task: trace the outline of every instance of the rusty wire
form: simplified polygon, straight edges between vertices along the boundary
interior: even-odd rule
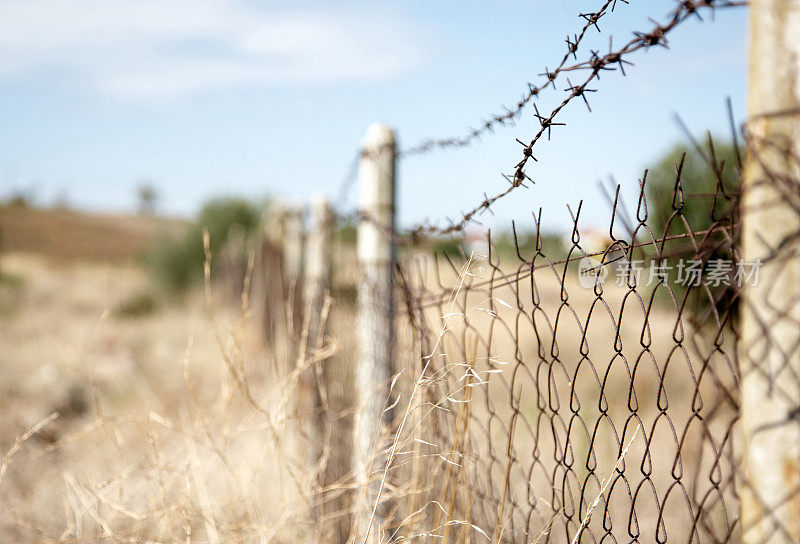
[[[576,60],[580,45],[587,33],[593,27],[600,33],[599,21],[609,10],[613,12],[616,8],[617,0],[605,0],[596,12],[582,13],[578,16],[586,21],[580,30],[571,39],[568,34],[565,41],[567,45],[566,51],[555,69],[551,71],[546,67],[544,73],[539,74],[545,80],[538,85],[528,83],[528,88],[513,108],[503,107],[503,113],[495,114],[480,123],[477,128],[471,129],[465,135],[440,138],[429,138],[407,149],[397,152],[397,158],[402,158],[425,154],[436,149],[446,149],[466,147],[488,132],[492,132],[496,127],[514,123],[528,104],[543,91],[554,84],[571,56]],[[346,173],[339,185],[338,198],[339,208],[342,209],[357,177],[358,161],[365,152],[360,149],[351,160]],[[628,4],[629,0],[618,0],[622,3]]]
[[[586,22],[574,40],[567,39],[567,51],[554,70],[544,69],[544,83],[537,85],[529,85],[529,90],[513,109],[508,109],[502,114],[492,116],[476,129],[471,129],[466,135],[435,139],[428,139],[408,149],[396,151],[396,157],[400,159],[426,153],[433,150],[463,147],[472,143],[482,135],[500,125],[512,122],[546,87],[553,86],[561,73],[588,71],[588,75],[578,85],[569,81],[564,91],[567,96],[548,114],[542,114],[534,103],[535,116],[541,127],[528,142],[516,140],[522,147],[522,157],[514,167],[512,175],[503,175],[509,184],[506,189],[493,195],[483,194],[483,200],[456,220],[448,219],[445,226],[424,223],[413,226],[405,232],[413,240],[424,236],[447,235],[462,232],[466,226],[476,221],[478,216],[489,210],[493,204],[533,180],[524,170],[530,159],[536,160],[533,154],[534,145],[546,134],[550,138],[553,127],[566,125],[556,120],[558,116],[573,99],[580,98],[591,112],[586,94],[598,91],[588,87],[595,80],[600,79],[601,73],[619,70],[624,74],[626,65],[633,65],[625,58],[638,51],[655,47],[668,47],[667,35],[682,23],[693,17],[702,18],[702,12],[714,13],[716,9],[746,6],[750,2],[737,0],[678,0],[677,6],[664,22],[660,23],[651,19],[653,27],[647,31],[636,31],[633,38],[620,48],[614,49],[610,37],[608,53],[602,55],[596,50],[590,51],[588,56],[579,62],[567,65],[570,56],[577,58],[578,47],[589,29],[594,28],[600,31],[599,23],[601,18],[616,7],[616,3],[612,0],[604,2],[597,12],[580,14]],[[357,160],[364,155],[364,150],[359,150],[340,184],[339,199],[341,208],[357,177]]]
[[[673,197],[673,213],[664,227],[648,224],[646,184],[641,185],[634,231],[622,237],[615,232],[616,202],[612,209],[606,248],[598,253],[582,246],[579,206],[563,257],[545,255],[539,218],[535,218],[533,238],[524,245],[516,236],[511,254],[497,254],[490,244],[487,258],[479,261],[484,278],[474,277],[453,297],[453,284],[462,265],[451,261],[403,262],[398,274],[406,318],[420,357],[428,356],[454,299],[461,323],[445,330],[441,350],[428,370],[431,402],[439,406],[417,437],[458,463],[468,487],[453,484],[450,464],[435,456],[426,464],[425,479],[451,482],[431,491],[454,518],[497,532],[491,537],[498,542],[715,542],[730,542],[737,528],[736,461],[731,435],[737,419],[736,328],[731,319],[736,297],[719,298],[722,290],[706,281],[684,290],[674,289],[666,278],[649,288],[629,274],[621,286],[581,287],[575,280],[576,261],[592,254],[608,269],[638,258],[649,262],[680,257],[698,259],[707,266],[712,255],[737,261],[738,206],[702,230],[693,230],[683,214],[680,196],[691,182],[677,175]],[[466,376],[471,376],[469,424],[462,423],[463,409],[459,397]],[[720,187],[718,197],[736,199],[736,188]],[[670,224],[681,224],[681,234],[667,235]],[[457,436],[459,427],[467,431],[469,447]]]
[[[412,376],[425,392],[414,407],[416,423],[394,437],[406,457],[388,467],[387,518],[389,541],[469,542],[473,541],[565,543],[587,542],[730,543],[741,541],[752,529],[738,514],[742,493],[754,490],[734,437],[740,427],[741,382],[750,373],[771,373],[790,383],[800,380],[789,364],[792,351],[779,369],[743,366],[739,321],[744,289],[734,272],[742,263],[740,232],[743,196],[742,163],[745,155],[760,165],[783,199],[800,218],[800,180],[770,171],[750,146],[756,137],[743,131],[748,150],[739,149],[736,130],[732,130],[737,163],[722,164],[712,142],[692,142],[717,184],[713,191],[696,189],[695,180],[684,178],[683,159],[675,166],[674,186],[664,222],[655,221],[645,171],[633,211],[623,207],[619,186],[607,194],[610,205],[608,229],[599,248],[581,219],[582,202],[572,215],[572,229],[559,251],[547,246],[539,209],[530,225],[512,226],[511,240],[486,240],[485,256],[433,257],[409,250],[397,267],[398,372]],[[589,108],[588,85],[606,71],[625,68],[626,57],[638,50],[667,45],[665,36],[685,20],[717,8],[745,5],[739,1],[682,0],[668,20],[638,34],[623,47],[566,67],[566,59],[577,52],[578,35],[567,43],[571,50],[554,72],[546,71],[547,87],[561,72],[589,72],[579,85],[567,79],[566,98],[546,116],[534,105],[540,129],[527,144],[505,191],[488,198],[448,227],[418,226],[395,238],[398,242],[461,232],[468,223],[529,179],[524,169],[536,143],[557,124],[558,113],[577,97]],[[430,140],[396,156],[405,157],[435,149],[464,146],[479,137]],[[799,231],[767,248],[780,264],[795,258]],[[765,342],[778,343],[771,328],[790,317],[777,305],[759,320]],[[578,274],[587,261],[593,270],[606,270],[621,281],[581,285]],[[683,261],[700,263],[697,284],[677,285],[674,272]],[[538,93],[532,93],[513,110],[490,121],[484,130],[512,121]],[[634,262],[644,262],[643,276],[658,266],[672,268],[647,283],[630,268]],[[795,150],[772,141],[771,146],[798,170],[800,162]],[[706,207],[707,224],[698,225],[686,209],[700,202]],[[800,399],[792,399],[797,407],[774,425],[795,425],[800,419]],[[340,216],[340,220],[373,221],[358,211]],[[732,268],[713,278],[714,262],[729,262]],[[583,14],[587,22],[580,36],[599,22],[600,16]],[[786,396],[792,389],[773,379],[777,394]],[[775,517],[774,532],[789,534]],[[349,174],[355,179],[360,151]],[[601,13],[614,5],[606,1]]]
[[[560,61],[552,71],[546,66],[543,73],[537,74],[545,80],[537,85],[528,82],[528,88],[516,104],[511,108],[503,107],[503,113],[494,114],[463,135],[434,139],[427,139],[411,147],[400,152],[399,157],[407,157],[426,153],[435,149],[458,148],[468,146],[488,132],[492,132],[496,127],[514,123],[529,103],[533,100],[543,91],[554,85],[561,72],[570,69],[566,67],[568,60],[572,57],[576,60],[580,45],[589,30],[593,28],[600,32],[599,22],[609,11],[613,12],[616,8],[617,0],[607,0],[594,12],[581,13],[577,16],[586,21],[578,33],[566,37],[566,51]],[[628,4],[629,0],[618,0],[622,3]]]
[[[546,69],[544,74],[546,81],[541,86],[531,86],[528,93],[517,103],[517,107],[501,115],[495,115],[485,122],[480,129],[472,129],[467,135],[438,139],[430,139],[406,150],[398,150],[395,155],[398,159],[426,153],[435,149],[462,147],[471,143],[484,133],[519,116],[526,105],[539,95],[540,91],[554,84],[560,73],[588,71],[588,76],[577,85],[569,81],[564,91],[568,94],[547,116],[541,113],[534,103],[535,116],[539,122],[540,128],[527,143],[517,140],[522,147],[522,158],[514,167],[513,174],[504,176],[509,185],[506,189],[491,196],[483,193],[483,200],[467,212],[463,212],[460,220],[449,219],[446,227],[430,224],[417,224],[405,232],[413,240],[426,236],[447,235],[462,232],[467,225],[476,221],[478,216],[489,210],[494,203],[510,194],[520,187],[529,187],[524,183],[533,181],[524,170],[530,159],[536,160],[533,154],[533,147],[546,133],[549,140],[553,127],[566,125],[556,120],[558,116],[575,97],[582,99],[591,113],[591,107],[585,93],[597,92],[588,85],[600,77],[600,73],[619,69],[624,74],[626,64],[633,64],[626,57],[640,50],[655,47],[668,47],[667,35],[682,23],[693,17],[702,18],[702,12],[707,11],[713,14],[716,9],[746,6],[750,2],[737,0],[679,0],[678,5],[664,23],[653,21],[653,27],[648,31],[633,32],[634,38],[620,48],[613,50],[610,40],[608,53],[602,55],[597,51],[590,51],[588,58],[571,65],[565,64],[571,55],[577,56],[578,46],[588,30],[593,27],[599,29],[599,22],[602,16],[615,7],[614,1],[606,1],[597,12],[580,14],[587,21],[574,41],[568,40],[568,49],[562,60],[552,72]],[[357,177],[358,171],[358,159],[364,156],[364,150],[359,150],[352,162],[347,174],[340,184],[339,200],[341,208]]]
[[[712,12],[717,9],[744,6],[749,2],[722,0],[682,0],[665,23],[653,22],[654,26],[648,32],[634,32],[634,38],[622,47],[602,55],[593,50],[589,58],[571,66],[561,68],[560,72],[588,70],[589,74],[580,84],[571,84],[564,90],[569,94],[547,115],[542,115],[536,109],[536,116],[541,127],[527,143],[517,140],[522,147],[522,158],[514,167],[513,175],[505,176],[510,185],[505,190],[490,197],[485,195],[483,200],[468,212],[462,214],[462,219],[442,228],[432,225],[417,225],[410,230],[418,235],[446,235],[461,231],[480,214],[488,210],[497,201],[508,195],[527,181],[534,182],[524,171],[530,159],[536,160],[533,154],[533,148],[545,133],[550,137],[552,127],[564,123],[557,123],[556,119],[560,112],[574,99],[580,97],[591,112],[585,93],[596,91],[587,87],[593,81],[600,78],[601,71],[615,71],[617,66],[624,72],[625,57],[639,50],[654,47],[668,47],[667,35],[683,22],[694,16],[699,18],[704,9]],[[590,18],[596,24],[598,20]]]

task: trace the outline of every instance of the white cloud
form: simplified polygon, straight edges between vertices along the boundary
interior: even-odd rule
[[[225,85],[272,84],[300,81],[320,81],[344,78],[373,78],[386,76],[414,65],[421,57],[424,38],[415,26],[396,13],[363,5],[357,12],[335,13],[322,9],[312,12],[294,12],[273,3],[269,10],[246,5],[243,1],[209,0],[0,0],[0,78],[45,71],[76,74],[101,91],[128,98],[159,99]]]

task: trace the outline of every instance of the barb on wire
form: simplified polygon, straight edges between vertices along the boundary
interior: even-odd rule
[[[492,132],[496,127],[514,123],[528,104],[547,88],[553,86],[561,72],[568,70],[567,63],[572,56],[577,61],[577,53],[582,42],[590,29],[594,28],[598,32],[602,32],[598,23],[605,14],[615,11],[617,0],[605,0],[596,12],[578,14],[580,18],[584,19],[585,23],[578,33],[566,38],[566,51],[558,64],[551,72],[546,66],[543,73],[537,74],[545,79],[539,85],[528,83],[528,88],[517,103],[512,107],[504,107],[504,112],[493,115],[483,121],[475,128],[471,129],[464,135],[444,138],[424,140],[418,144],[401,152],[400,156],[404,157],[422,154],[437,149],[457,148],[468,146],[488,132]],[[628,4],[629,0],[618,0],[622,3]]]
[[[588,70],[588,75],[584,81],[577,85],[570,84],[566,90],[569,94],[546,117],[534,108],[541,127],[527,144],[518,140],[522,147],[522,159],[515,165],[513,175],[508,177],[512,180],[509,187],[491,197],[486,197],[475,207],[462,215],[461,220],[449,223],[445,228],[432,225],[417,225],[411,230],[416,236],[440,234],[445,235],[461,231],[478,216],[487,210],[498,200],[503,198],[531,179],[525,172],[529,159],[533,158],[533,148],[545,133],[550,137],[551,127],[562,123],[557,123],[556,118],[573,99],[581,97],[591,112],[585,93],[597,91],[594,89],[588,89],[588,85],[599,76],[602,71],[614,71],[616,64],[622,72],[624,64],[631,64],[624,57],[643,49],[667,45],[666,35],[692,16],[699,16],[699,11],[704,8],[712,12],[719,8],[737,7],[747,5],[747,1],[725,0],[683,0],[664,23],[654,22],[653,28],[647,32],[634,32],[634,38],[619,49],[600,57],[594,50],[589,59],[568,67],[561,68],[560,71],[575,71]],[[586,24],[596,25],[597,20],[590,16]],[[547,78],[554,78],[554,73],[546,71]]]
[[[427,139],[398,153],[399,158],[424,154],[435,149],[457,148],[469,145],[488,132],[492,132],[496,127],[512,123],[519,117],[526,106],[543,91],[554,84],[560,73],[566,70],[567,61],[572,57],[576,60],[580,45],[589,31],[593,26],[599,33],[600,29],[598,22],[607,12],[616,10],[617,0],[605,0],[596,12],[579,14],[579,17],[585,19],[585,23],[578,33],[566,38],[566,51],[560,61],[552,72],[547,68],[539,76],[544,76],[544,81],[537,85],[529,83],[528,88],[513,108],[503,107],[504,113],[493,115],[483,121],[475,128],[471,129],[464,135],[437,139],[435,138]],[[349,167],[347,173],[340,183],[338,195],[339,207],[342,210],[357,178],[358,159],[363,155],[363,150],[359,150]],[[623,3],[628,4],[630,0],[618,0]],[[551,126],[556,126],[561,124],[552,122]],[[536,116],[540,117],[537,109]]]

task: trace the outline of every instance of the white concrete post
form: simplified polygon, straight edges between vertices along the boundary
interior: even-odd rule
[[[235,224],[230,227],[225,241],[220,252],[221,268],[221,283],[225,296],[230,300],[239,303],[241,299],[244,283],[246,268],[246,234],[243,228],[239,224]]]
[[[284,307],[285,297],[283,266],[283,205],[277,200],[272,206],[268,214],[262,219],[263,227],[262,238],[259,250],[258,272],[254,277],[255,282],[253,290],[257,297],[255,307],[260,308],[265,344],[270,351],[275,363],[278,359],[276,350],[284,346],[282,341],[280,347],[276,341],[279,338],[285,338],[287,333],[286,312]]]
[[[752,0],[750,10],[750,61],[748,109],[748,128],[751,140],[745,172],[742,226],[743,260],[746,264],[760,259],[762,263],[757,285],[745,285],[741,312],[742,332],[740,343],[741,393],[741,426],[745,464],[740,490],[742,539],[744,543],[787,544],[800,542],[800,367],[800,245],[795,235],[800,230],[800,218],[789,202],[800,192],[798,164],[764,142],[765,138],[800,153],[800,116],[786,112],[800,108],[800,0]],[[793,187],[780,180],[792,179]]]
[[[323,195],[317,195],[313,200],[311,209],[312,223],[307,242],[307,254],[305,274],[306,282],[304,293],[306,308],[311,310],[308,319],[308,346],[316,349],[321,347],[319,336],[325,332],[321,330],[322,323],[320,314],[324,299],[330,288],[331,270],[333,214],[328,199]]]
[[[359,352],[355,374],[357,407],[354,426],[354,452],[353,467],[358,486],[356,495],[361,498],[356,506],[354,525],[362,540],[368,531],[372,542],[377,542],[380,538],[383,521],[380,508],[372,519],[372,513],[378,497],[381,476],[385,467],[385,456],[375,454],[384,447],[382,439],[385,435],[384,414],[393,367],[392,358],[394,339],[393,320],[394,306],[393,301],[395,194],[395,140],[393,132],[387,125],[372,124],[363,142],[363,152],[359,167],[360,201],[361,218],[359,222],[357,236],[357,252],[359,267],[357,306],[358,316],[356,325],[359,344]]]
[[[327,199],[323,196],[317,196],[312,204],[312,223],[306,242],[306,261],[304,285],[304,305],[307,354],[313,356],[314,352],[323,347],[325,329],[325,318],[322,314],[325,299],[330,290],[332,229],[333,221],[332,211]],[[310,368],[305,369],[301,372],[297,402],[301,428],[306,440],[305,449],[308,472],[316,479],[316,469],[322,452],[323,440],[322,420],[320,412],[321,404],[318,383],[322,376],[320,364],[316,364]]]
[[[284,205],[281,201],[276,199],[269,211],[263,219],[263,235],[266,240],[277,247],[282,247],[284,236],[284,215],[285,209]]]
[[[289,306],[289,313],[288,317],[290,333],[297,339],[300,335],[302,327],[302,289],[303,267],[303,239],[302,206],[285,206],[283,214],[283,239],[282,244],[284,277],[286,292],[285,296]]]
[[[283,242],[284,272],[288,280],[294,283],[298,283],[302,276],[302,271],[303,263],[302,256],[303,240],[302,207],[298,206],[286,206],[283,213]]]

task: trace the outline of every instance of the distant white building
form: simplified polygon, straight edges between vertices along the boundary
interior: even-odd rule
[[[487,257],[489,254],[489,246],[490,242],[488,234],[488,230],[479,228],[468,228],[464,236],[463,245],[466,257],[470,257],[471,255]]]
[[[599,253],[601,254],[609,248],[613,242],[607,231],[596,227],[579,228],[579,246],[588,254],[594,254]],[[561,238],[565,248],[570,248],[573,246],[572,235],[571,231]]]

